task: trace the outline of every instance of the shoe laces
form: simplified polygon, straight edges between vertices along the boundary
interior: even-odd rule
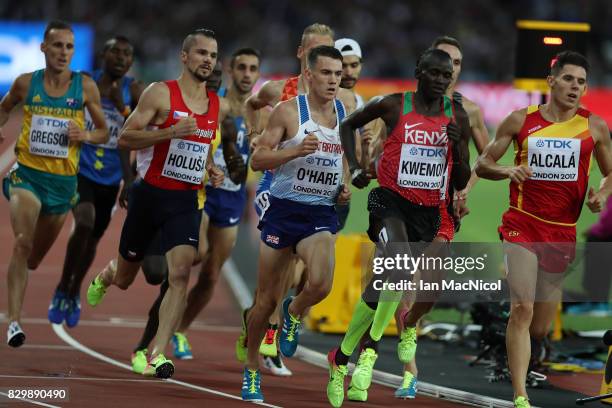
[[[269,345],[274,344],[275,337],[276,333],[276,329],[275,329],[269,328],[271,329],[267,329],[265,337],[264,342]]]
[[[406,341],[411,342],[416,342],[416,328],[407,328],[400,334],[401,340],[402,342]]]
[[[514,402],[515,408],[529,408],[531,407],[528,399],[524,397],[520,396],[521,397],[516,398]]]
[[[185,335],[182,333],[177,332],[175,335],[177,339],[178,348],[180,352],[185,352],[186,350],[190,350],[190,345]]]
[[[287,329],[287,337],[288,341],[294,341],[296,333],[301,325],[301,320],[294,317],[289,314],[289,326]]]
[[[404,374],[404,375],[401,388],[406,389],[411,387],[416,379],[416,378],[411,372],[407,371]]]
[[[248,386],[250,394],[251,393],[256,393],[259,383],[259,378],[258,371],[249,369],[248,372],[249,382]]]
[[[335,391],[340,391],[344,392],[344,379],[348,373],[348,369],[346,365],[342,365],[338,366],[334,364],[330,378],[330,382],[332,385]]]
[[[376,352],[372,349],[370,348],[366,348],[360,355],[359,359],[358,364],[362,366],[366,366],[369,368],[373,367],[374,364],[377,357],[377,356]]]

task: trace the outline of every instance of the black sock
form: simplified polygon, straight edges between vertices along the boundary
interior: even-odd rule
[[[370,348],[374,350],[375,352],[379,352],[377,350],[378,342],[370,338],[363,343],[363,349]]]
[[[347,365],[349,361],[350,356],[345,355],[341,350],[339,347],[335,355],[335,361],[334,361],[337,366],[343,365]]]

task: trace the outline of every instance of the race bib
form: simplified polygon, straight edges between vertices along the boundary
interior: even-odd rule
[[[416,144],[403,143],[399,163],[397,183],[400,187],[407,188],[413,188],[433,190],[441,189],[443,185],[443,178],[445,174],[446,166],[447,146],[428,146]]]
[[[528,137],[528,164],[534,174],[530,179],[535,180],[558,181],[565,182],[576,181],[578,177],[578,167],[580,158],[581,144],[581,140],[572,138],[538,137]]]
[[[105,119],[109,134],[109,140],[104,144],[99,144],[94,146],[110,149],[117,149],[119,134],[124,122],[124,119],[114,107],[111,109],[104,108]],[[88,110],[85,108],[86,120],[86,128],[88,131],[92,131],[96,129]]]
[[[36,115],[32,115],[31,127],[29,135],[29,152],[34,155],[56,158],[67,158],[69,154],[68,127],[69,120],[46,116]]]
[[[292,189],[294,192],[323,197],[335,197],[338,191],[338,187],[342,181],[342,155],[316,155],[312,154],[302,159],[293,181]]]
[[[182,181],[194,184],[201,184],[203,179],[204,171],[210,145],[193,141],[178,139],[173,139],[170,144],[162,172],[163,176]]]

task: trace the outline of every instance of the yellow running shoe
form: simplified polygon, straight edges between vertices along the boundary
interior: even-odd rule
[[[141,349],[143,350],[138,350],[134,353],[133,353],[131,357],[132,369],[133,372],[139,374],[143,374],[146,367],[148,363],[147,358],[147,349]]]
[[[259,348],[259,353],[264,356],[272,357],[276,357],[278,354],[277,346],[276,345],[276,341],[278,330],[273,328],[268,328],[263,339]]]
[[[514,401],[514,404],[515,408],[531,408],[531,406],[528,399],[522,396],[518,396]]]
[[[174,365],[171,360],[165,358],[165,356],[160,352],[156,357],[151,359],[148,363],[143,373],[146,376],[153,376],[164,379],[172,377],[174,370]]]

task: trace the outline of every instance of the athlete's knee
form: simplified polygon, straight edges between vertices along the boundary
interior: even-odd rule
[[[166,260],[164,256],[159,256],[154,255],[150,256],[146,256],[143,261],[142,267],[143,273],[147,282],[151,285],[158,285],[163,282],[167,275],[167,265]]]
[[[329,280],[322,280],[315,282],[308,282],[307,289],[312,297],[318,299],[316,300],[321,300],[325,298],[330,293],[332,284]]]
[[[16,236],[13,249],[14,255],[16,256],[28,258],[32,252],[33,244],[33,240],[31,236],[27,236],[22,233]]]
[[[525,326],[529,327],[531,323],[533,316],[534,305],[533,302],[519,302],[512,305],[509,319],[512,324],[516,325]]]
[[[215,285],[219,279],[220,275],[220,268],[213,265],[207,267],[202,269],[198,278],[197,287],[210,287]]]
[[[191,265],[183,264],[179,264],[175,265],[169,266],[169,270],[168,279],[170,286],[177,288],[186,288],[188,284],[189,277],[191,268]]]
[[[273,296],[259,296],[256,303],[258,309],[264,314],[268,316],[272,315],[278,304],[278,300]]]
[[[95,209],[92,203],[84,203],[77,206],[74,211],[75,229],[80,228],[86,230],[93,230],[95,223],[95,219],[96,215],[95,213]]]

